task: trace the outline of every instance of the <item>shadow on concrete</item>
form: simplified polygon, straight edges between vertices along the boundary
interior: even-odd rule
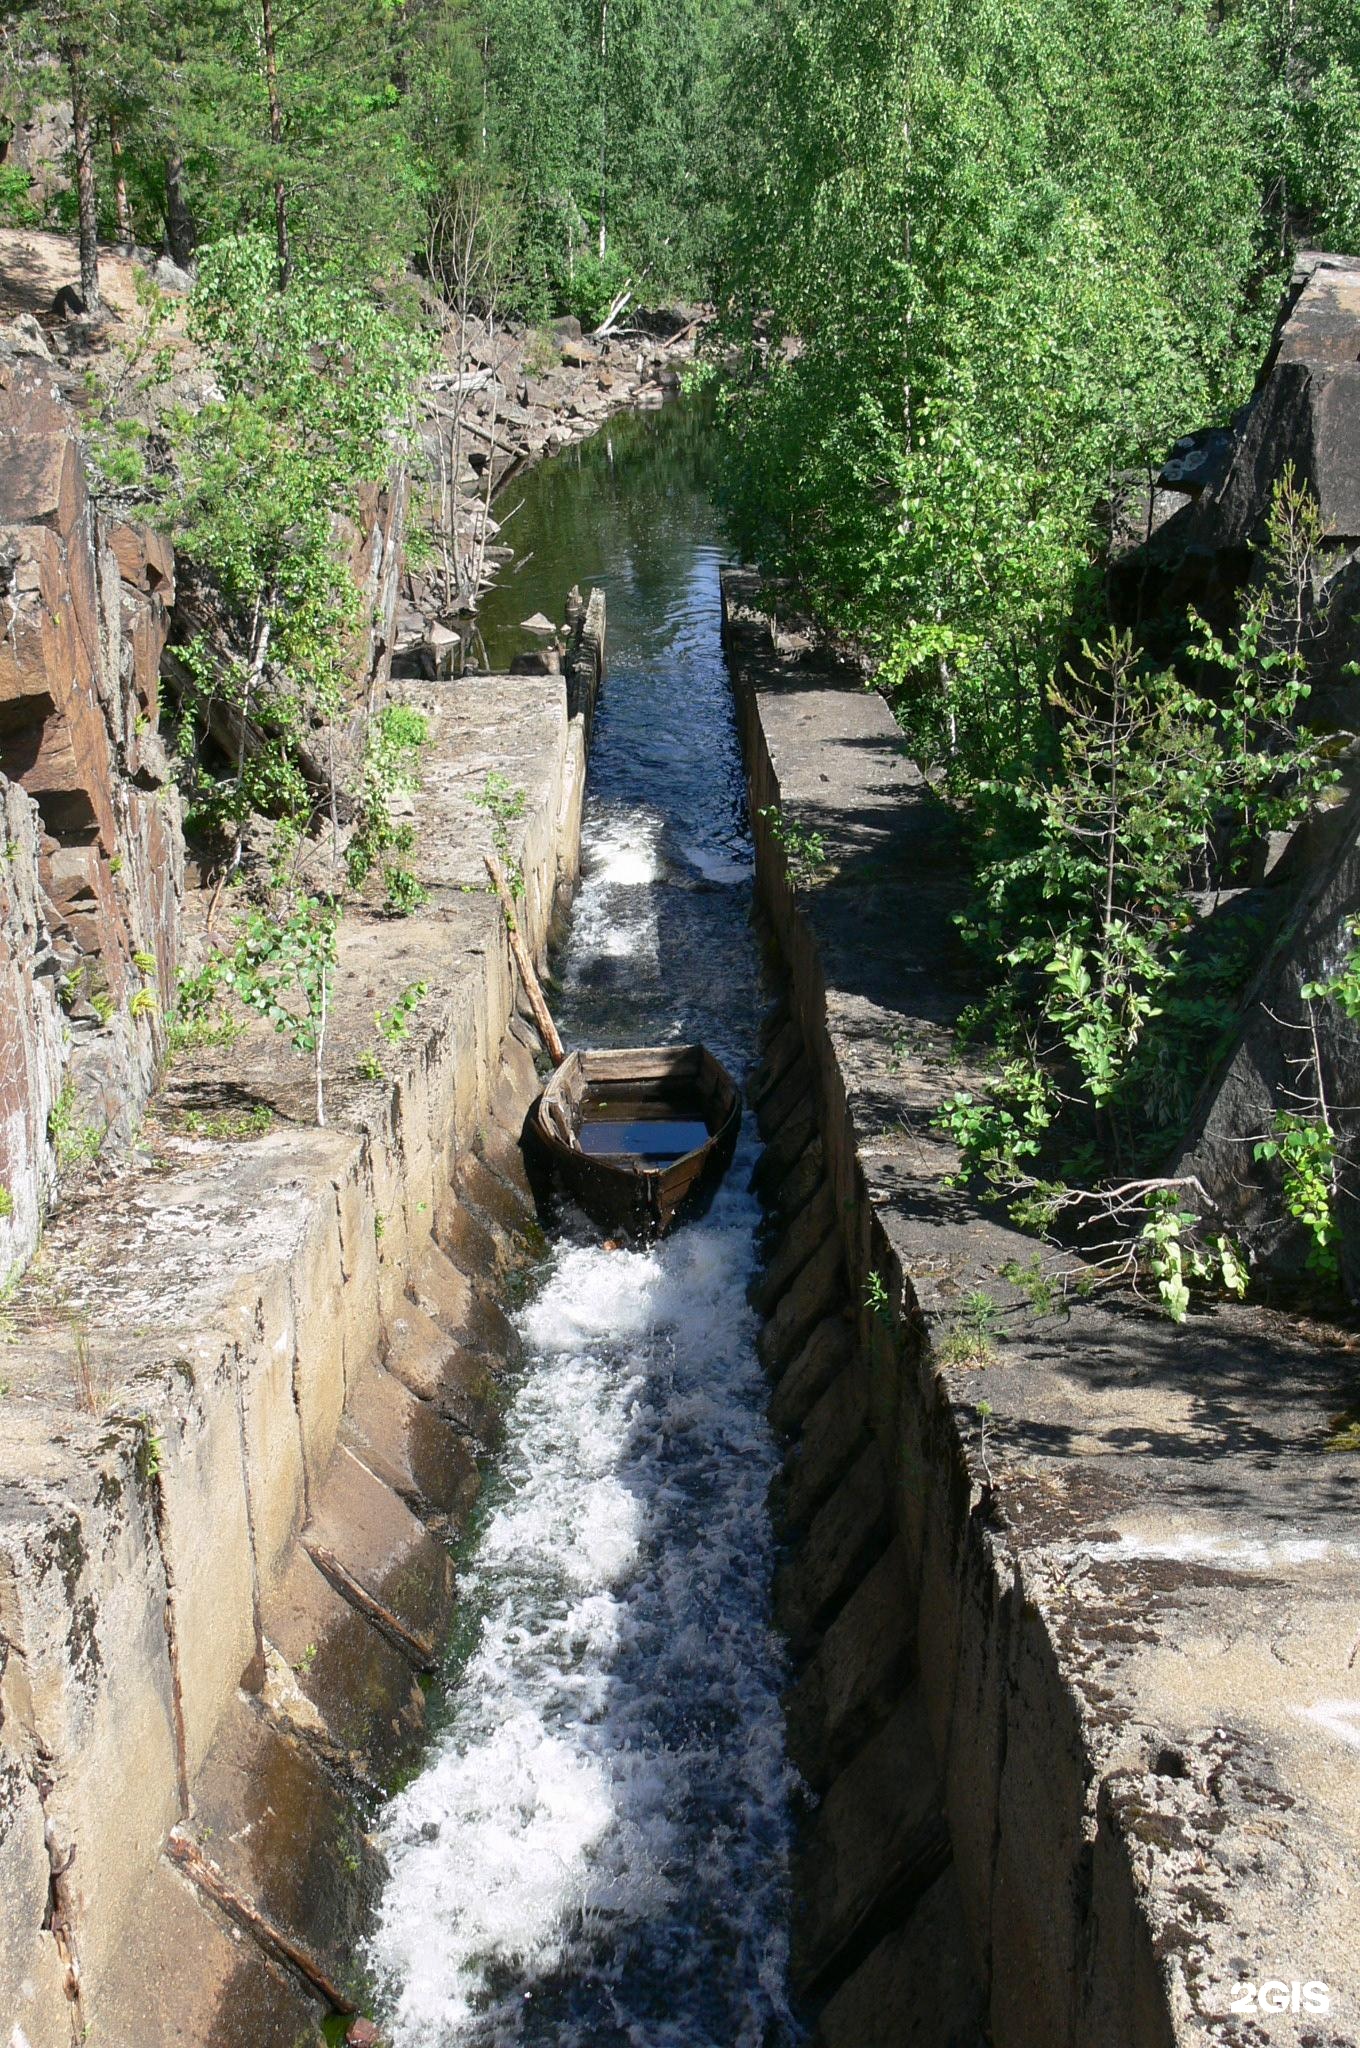
[[[746,671],[761,691],[761,715],[789,821],[824,840],[832,871],[798,890],[797,908],[812,931],[838,1060],[875,1205],[908,1279],[925,1278],[934,1316],[980,1317],[993,1362],[948,1375],[951,1397],[970,1406],[985,1398],[993,1406],[992,1439],[1009,1458],[1051,1461],[1064,1468],[1064,1493],[1090,1491],[1108,1514],[1122,1497],[1192,1518],[1229,1542],[1262,1535],[1353,1540],[1360,1497],[1358,1460],[1329,1448],[1335,1421],[1360,1405],[1360,1358],[1341,1333],[1323,1343],[1259,1307],[1228,1305],[1195,1313],[1180,1327],[1132,1290],[1071,1303],[1067,1314],[1041,1320],[1028,1309],[1024,1290],[1001,1278],[1002,1267],[1031,1264],[1043,1247],[965,1189],[944,1185],[952,1154],[932,1120],[942,1099],[978,1075],[968,1050],[954,1045],[949,1028],[982,988],[956,923],[969,898],[968,867],[957,823],[908,759],[880,701],[823,669],[765,679],[765,663]]]

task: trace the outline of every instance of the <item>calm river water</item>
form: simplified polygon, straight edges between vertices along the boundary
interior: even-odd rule
[[[462,1616],[425,1766],[380,1816],[390,1875],[367,1955],[396,2048],[550,2044],[568,2048],[787,2048],[802,2037],[787,1994],[787,1887],[792,1793],[777,1699],[786,1674],[768,1611],[774,1547],[764,1501],[777,1464],[745,1290],[757,1263],[758,1206],[745,1189],[758,1144],[749,1123],[733,1169],[708,1216],[652,1251],[606,1254],[586,1227],[561,1232],[518,1320],[527,1352],[508,1415],[507,1439],[461,1570]],[[582,882],[563,959],[560,1022],[568,1044],[704,1039],[740,1078],[750,1069],[765,991],[750,921],[752,870],[739,751],[719,636],[720,532],[706,482],[702,414],[680,406],[624,420],[509,490],[515,546],[533,559],[487,605],[482,625],[496,662],[523,644],[516,622],[541,608],[556,618],[569,584],[604,586],[609,606],[609,668],[590,765]]]

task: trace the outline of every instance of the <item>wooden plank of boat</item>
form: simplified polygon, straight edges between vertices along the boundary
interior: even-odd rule
[[[686,1046],[576,1051],[568,1056],[541,1092],[525,1129],[556,1184],[606,1229],[649,1240],[667,1232],[683,1213],[693,1214],[715,1190],[732,1159],[741,1122],[740,1096],[734,1082],[705,1046]],[[700,1125],[708,1132],[703,1142],[674,1157],[666,1149]],[[606,1129],[613,1122],[629,1148],[611,1152]],[[653,1149],[638,1151],[649,1127],[656,1133]],[[590,1149],[583,1147],[580,1131],[588,1122],[593,1133]]]

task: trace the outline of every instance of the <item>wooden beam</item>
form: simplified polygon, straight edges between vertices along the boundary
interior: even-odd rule
[[[541,1036],[555,1067],[560,1067],[567,1056],[550,1011],[539,980],[521,933],[512,895],[498,861],[492,854],[486,854],[485,864],[502,907],[513,955]]]
[[[297,1972],[321,1999],[340,2015],[356,2015],[360,2008],[326,1973],[316,1958],[263,1913],[205,1856],[197,1843],[176,1828],[168,1836],[167,1852],[189,1879],[230,1918],[251,1934],[265,1950]]]

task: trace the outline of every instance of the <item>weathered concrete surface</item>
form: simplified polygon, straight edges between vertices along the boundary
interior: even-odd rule
[[[884,1939],[830,2001],[822,2013],[818,2036],[819,2048],[979,2048],[984,2014],[962,1932],[962,1913],[952,1874],[946,1872],[932,1887],[911,1919]]]
[[[561,678],[497,679],[428,702],[433,738],[418,808],[416,863],[429,900],[406,922],[356,913],[344,922],[325,1066],[329,1128],[311,1125],[311,1073],[266,1026],[175,1064],[126,1171],[59,1214],[14,1304],[0,1416],[0,1855],[6,1901],[0,2016],[20,2015],[31,2048],[79,2035],[112,2048],[315,2040],[316,2003],[223,1926],[160,1855],[171,1825],[196,1833],[222,1874],[338,1975],[370,1874],[353,1801],[420,1737],[425,1669],[457,1597],[444,1533],[462,1529],[477,1495],[479,1453],[494,1440],[510,1331],[490,1291],[533,1241],[530,1208],[489,1161],[516,1134],[537,1082],[499,909],[483,884],[494,821],[477,799],[492,771],[526,794],[507,849],[525,878],[519,914],[530,945],[540,950],[576,855],[566,691]],[[402,1043],[384,1041],[373,1018],[416,980],[428,983]],[[53,1870],[61,1871],[65,1950],[47,1912]],[[257,1136],[243,1119],[264,1107],[271,1125]],[[381,1055],[381,1081],[360,1069],[366,1052]]]
[[[888,1693],[857,1604],[900,1549],[921,1705],[953,1856],[953,1881],[995,2048],[1131,2048],[1245,2040],[1336,2048],[1360,2035],[1360,1698],[1353,1650],[1360,1617],[1360,1468],[1342,1424],[1358,1407],[1347,1341],[1242,1308],[1197,1316],[1180,1331],[1128,1297],[1039,1318],[1002,1268],[1032,1262],[1040,1249],[944,1182],[955,1158],[931,1120],[942,1099],[970,1078],[948,1029],[971,990],[953,924],[963,870],[946,815],[920,783],[883,702],[836,674],[772,652],[744,579],[728,577],[729,641],[739,691],[754,817],[774,805],[825,840],[830,866],[812,887],[792,889],[768,825],[758,822],[760,892],[789,975],[789,1004],[814,1071],[821,1135],[854,1301],[880,1300],[858,1316],[875,1438],[887,1475],[895,1542],[819,1621],[819,1645],[790,1702],[799,1745],[830,1790],[855,1766]],[[1229,2014],[1235,1986],[1275,1979],[1328,1985],[1331,2013]],[[876,1476],[856,1466],[811,1525],[872,1517]],[[826,1586],[827,1545],[803,1545],[789,1564],[803,1604]],[[790,1425],[817,1410],[806,1396],[784,1408]],[[846,1950],[847,1990],[870,1965]]]

